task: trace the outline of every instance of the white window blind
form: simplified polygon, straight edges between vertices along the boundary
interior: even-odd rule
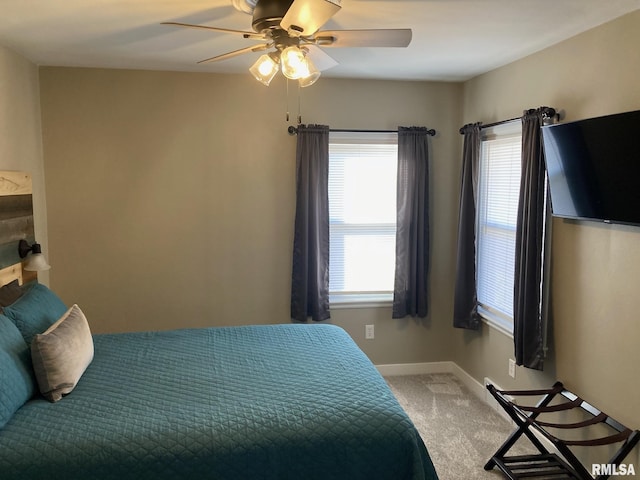
[[[508,331],[513,332],[513,295],[516,227],[521,173],[521,133],[484,139],[482,143],[479,173],[477,247],[478,298],[482,314]]]
[[[353,297],[362,294],[393,292],[395,264],[396,202],[397,151],[397,135],[385,133],[352,133],[330,132],[329,158],[330,263],[330,292],[333,298],[345,294]]]

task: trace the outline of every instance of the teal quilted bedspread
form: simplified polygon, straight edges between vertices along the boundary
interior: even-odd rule
[[[0,476],[1,480],[182,479],[394,479],[438,479],[421,438],[374,366],[343,330],[331,325],[273,325],[135,333],[94,336],[95,357],[73,392],[55,404],[37,397],[23,406],[0,432]]]

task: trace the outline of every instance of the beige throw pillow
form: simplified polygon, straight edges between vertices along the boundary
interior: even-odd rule
[[[93,358],[94,350],[93,340],[87,320],[80,308],[74,304],[64,315],[42,334],[37,334],[32,342],[31,347],[33,366],[40,391],[45,398],[52,402],[59,401],[63,395],[70,393],[74,388]]]

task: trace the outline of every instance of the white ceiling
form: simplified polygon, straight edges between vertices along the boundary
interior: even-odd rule
[[[640,9],[640,0],[341,0],[342,9],[322,29],[412,28],[413,40],[408,48],[334,48],[325,50],[340,64],[322,73],[326,77],[339,77],[426,80],[464,80],[520,58],[632,11]],[[39,65],[97,67],[212,72],[245,72],[260,54],[253,53],[223,61],[197,65],[197,60],[256,44],[237,35],[159,25],[164,21],[175,21],[251,31],[251,16],[234,9],[230,0],[0,0],[0,44],[17,52]]]

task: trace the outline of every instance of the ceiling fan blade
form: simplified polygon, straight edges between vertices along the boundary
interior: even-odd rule
[[[245,38],[256,39],[265,39],[266,37],[262,34],[254,32],[245,31],[214,27],[194,24],[190,24],[178,22],[161,22],[162,25],[168,25],[184,27],[197,29],[201,29],[225,33],[229,33],[240,34]]]
[[[294,0],[282,19],[280,24],[281,28],[296,36],[311,36],[334,15],[341,9],[340,5],[331,0]]]
[[[319,71],[323,71],[331,68],[337,65],[339,63],[326,53],[320,48],[314,45],[305,45],[304,48],[308,50],[307,56],[313,63]]]
[[[372,29],[370,30],[344,30],[322,31],[316,33],[313,38],[315,44],[324,47],[406,47],[410,44],[412,37],[412,29]]]
[[[259,44],[261,45],[256,45],[237,50],[220,55],[205,59],[197,62],[198,64],[228,59],[245,53],[264,51],[272,45],[266,44]]]

